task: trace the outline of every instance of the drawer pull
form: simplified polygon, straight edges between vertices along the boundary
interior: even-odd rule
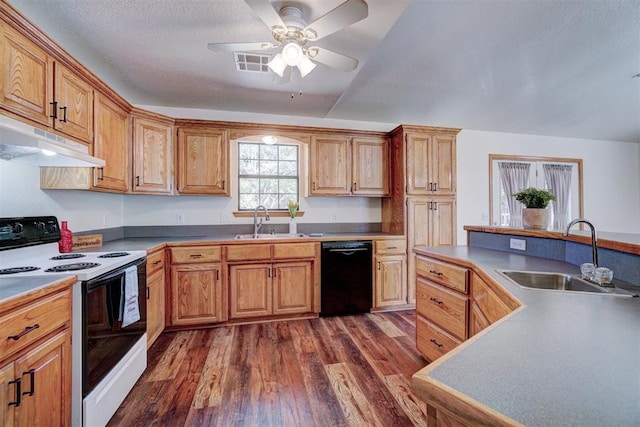
[[[204,255],[200,254],[192,254],[191,253],[190,258],[200,258]]]
[[[157,265],[161,263],[163,261],[161,260],[157,260],[153,262],[153,265]]]
[[[430,297],[430,301],[431,301],[439,305],[442,305],[443,303],[443,301],[441,301],[433,297]]]
[[[15,401],[10,402],[9,401],[8,406],[12,406],[19,407],[21,404],[21,395],[22,397],[21,388],[21,378],[12,381],[7,382],[9,385],[14,384],[16,385]]]
[[[26,391],[22,392],[22,396],[23,395],[33,396],[35,393],[35,369],[31,369],[31,370],[24,372],[23,371],[23,376],[27,374],[31,375],[30,376],[30,391]]]
[[[380,270],[381,270],[381,263],[379,260],[377,263],[377,269]]]
[[[35,324],[35,325],[25,327],[25,330],[20,333],[16,335],[10,336],[6,339],[18,340],[25,335],[34,330],[40,328],[39,324]]]
[[[430,343],[431,342],[437,346],[438,348],[442,348],[443,346],[444,345],[439,343],[434,339],[430,339]]]
[[[435,270],[429,270],[429,273],[437,276],[441,276],[444,274]]]
[[[149,300],[150,298],[150,289],[148,286],[146,289],[146,299]]]
[[[398,247],[396,246],[389,246],[388,248],[389,250],[394,249],[398,249]]]

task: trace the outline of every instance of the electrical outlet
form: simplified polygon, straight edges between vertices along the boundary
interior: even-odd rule
[[[183,213],[179,213],[177,214],[176,215],[176,223],[179,224],[184,224],[185,218],[184,220],[184,215]]]
[[[510,238],[510,248],[513,249],[525,251],[526,249],[526,240]]]
[[[227,212],[221,212],[220,215],[220,222],[223,223],[228,223],[232,222],[233,217],[231,213]]]

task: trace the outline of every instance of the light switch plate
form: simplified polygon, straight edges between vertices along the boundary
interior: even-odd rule
[[[510,238],[510,248],[513,249],[519,250],[526,251],[526,240]]]

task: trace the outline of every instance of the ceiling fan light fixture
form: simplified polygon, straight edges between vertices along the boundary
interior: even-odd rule
[[[316,67],[316,64],[312,61],[305,55],[303,55],[298,66],[302,79]]]
[[[267,65],[271,70],[281,77],[283,77],[284,73],[285,68],[286,69],[287,65],[281,53],[278,53]]]
[[[299,65],[301,60],[304,55],[302,49],[298,43],[291,41],[284,45],[282,52],[282,56],[285,63],[290,66],[295,66]]]

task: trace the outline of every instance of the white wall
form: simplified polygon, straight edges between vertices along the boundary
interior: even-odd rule
[[[123,195],[72,190],[41,190],[39,168],[35,166],[23,164],[12,161],[0,160],[0,217],[47,215],[55,215],[59,221],[68,220],[71,231],[83,231],[123,226]]]
[[[459,133],[457,140],[457,150],[458,244],[466,244],[466,234],[463,229],[463,225],[487,225],[489,210],[489,183],[488,154],[501,154],[577,158],[583,158],[584,217],[592,221],[598,230],[613,232],[640,233],[640,144],[505,133],[464,130]]]

